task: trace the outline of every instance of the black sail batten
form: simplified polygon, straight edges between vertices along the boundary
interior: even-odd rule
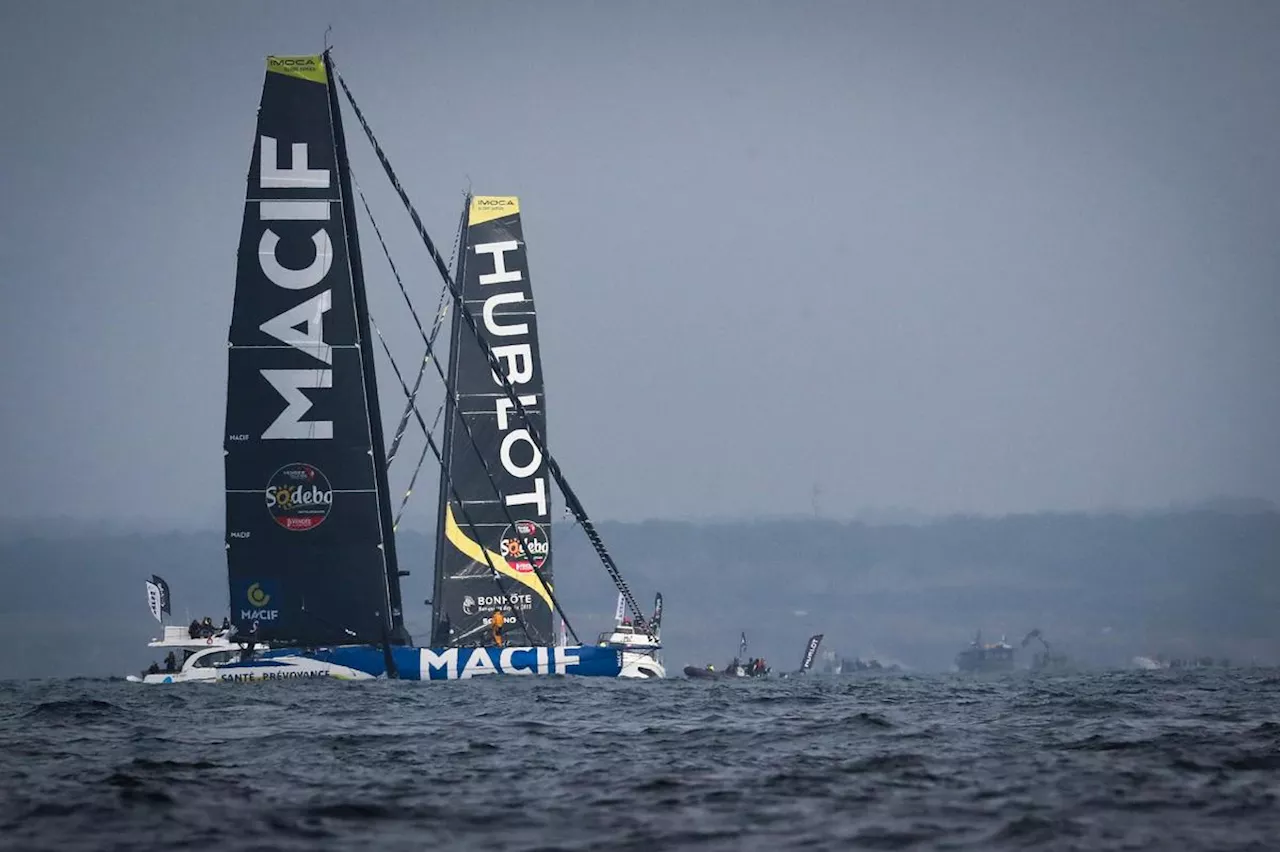
[[[569,510],[580,524],[610,577],[622,595],[632,613],[636,626],[647,631],[647,620],[578,498],[570,486],[525,409],[491,349],[481,343],[486,355],[495,374],[499,379],[521,422],[529,431],[535,445],[541,451],[549,472],[559,487]],[[481,340],[476,319],[467,308],[462,296],[445,263],[362,113],[344,79],[335,72],[335,76],[373,148],[384,170],[406,209],[420,237],[432,258],[438,271],[450,289],[458,314],[476,340]]]
[[[341,128],[331,69],[322,56],[280,57],[268,57],[247,182],[230,331],[224,459],[226,486],[226,546],[232,622],[242,634],[254,633],[259,641],[318,645],[380,640],[399,597],[398,576],[385,513],[385,472],[374,448],[381,441],[375,382],[363,323],[363,289],[340,163]]]

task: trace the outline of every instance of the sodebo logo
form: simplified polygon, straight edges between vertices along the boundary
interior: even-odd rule
[[[265,490],[265,505],[277,524],[286,530],[295,531],[307,531],[318,527],[328,517],[333,505],[333,490],[324,474],[315,466],[305,463],[294,463],[283,467],[273,474]]]

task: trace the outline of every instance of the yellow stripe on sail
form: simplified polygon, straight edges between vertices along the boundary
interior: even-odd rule
[[[445,534],[448,541],[463,554],[479,564],[487,564],[485,558],[485,550],[463,532],[455,521],[451,504],[447,504],[445,521],[446,527]],[[531,589],[542,598],[550,609],[554,610],[549,592],[535,572],[524,573],[515,571],[504,558],[491,551],[487,551],[490,560],[495,568],[502,574],[515,580]]]

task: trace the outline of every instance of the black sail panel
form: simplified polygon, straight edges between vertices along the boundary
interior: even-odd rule
[[[489,645],[494,641],[488,623],[497,609],[503,612],[508,622],[506,641],[548,644],[554,640],[552,600],[540,577],[552,583],[551,499],[546,462],[519,419],[476,338],[455,314],[450,349],[449,385],[455,396],[446,425],[437,549],[433,644]],[[469,201],[458,282],[468,309],[479,319],[480,333],[498,357],[537,430],[546,441],[545,397],[535,310],[517,197],[475,196]],[[468,524],[453,492],[465,507]]]
[[[241,633],[253,632],[262,639],[314,645],[380,639],[390,621],[388,569],[379,499],[369,398],[377,389],[367,385],[346,229],[327,71],[322,56],[269,57],[247,185],[229,343],[225,455],[228,573],[232,621]]]

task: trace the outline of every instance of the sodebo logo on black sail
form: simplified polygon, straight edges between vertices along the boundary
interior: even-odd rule
[[[507,525],[500,542],[500,553],[513,569],[522,573],[531,573],[535,568],[541,569],[549,554],[549,539],[544,529],[535,522],[522,520],[515,523],[514,528]]]
[[[290,531],[307,531],[318,527],[329,515],[333,502],[333,491],[327,479],[319,469],[310,464],[298,462],[282,467],[272,475],[265,492],[266,506],[276,524]]]

